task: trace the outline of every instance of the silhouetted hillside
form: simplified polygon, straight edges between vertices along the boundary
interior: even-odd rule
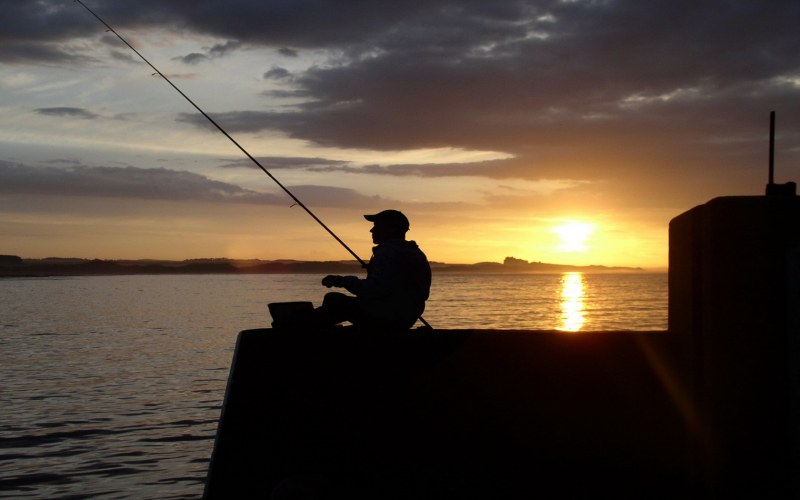
[[[353,274],[365,272],[357,261],[312,261],[278,260],[263,261],[255,259],[239,260],[221,258],[195,259],[180,261],[171,261],[147,259],[143,260],[111,260],[68,258],[27,259],[10,255],[0,255],[0,277],[34,277],[57,276],[107,275],[162,274]],[[610,272],[641,272],[642,268],[594,266],[578,266],[530,262],[509,257],[502,263],[486,262],[471,264],[451,264],[431,262],[433,273],[523,274],[528,273],[587,272],[591,273]]]

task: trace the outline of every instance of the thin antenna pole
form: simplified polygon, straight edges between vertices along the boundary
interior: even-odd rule
[[[165,75],[159,70],[106,22],[80,0],[73,0],[83,7],[141,59],[159,76],[165,81],[187,101],[239,149],[244,154],[284,191],[295,203],[303,209],[347,251],[360,263],[362,267],[367,267],[367,263],[363,260],[299,199],[275,177],[254,157],[242,146],[225,130],[182,91]],[[424,326],[430,329],[431,325],[421,316],[418,319],[422,322]]]
[[[226,131],[183,92],[168,78],[108,24],[80,0],[73,0],[82,6],[128,47],[163,79],[199,112],[226,137],[243,153],[286,193],[295,203],[303,209],[340,244],[365,268],[367,264],[342,240],[325,224],[300,200],[286,187],[263,166],[260,162],[247,151]]]
[[[770,111],[770,125],[769,148],[769,175],[768,182],[770,185],[774,184],[774,157],[775,123],[775,111]]]

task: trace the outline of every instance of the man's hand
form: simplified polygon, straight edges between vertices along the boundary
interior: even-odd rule
[[[328,275],[322,279],[322,285],[328,288],[335,287],[341,287],[342,276],[336,275]]]

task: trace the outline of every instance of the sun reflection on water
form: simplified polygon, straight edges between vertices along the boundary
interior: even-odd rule
[[[574,332],[579,332],[585,323],[584,310],[584,282],[582,273],[578,272],[569,272],[563,274],[561,280],[561,318],[559,330]]]

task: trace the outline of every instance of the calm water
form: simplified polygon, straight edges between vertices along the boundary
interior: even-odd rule
[[[317,306],[325,291],[316,275],[273,275],[241,276],[215,275],[207,276],[128,276],[0,280],[0,493],[0,497],[29,498],[198,498],[201,494],[237,332],[269,325],[267,302],[311,299]],[[664,330],[667,323],[667,274],[628,274],[590,275],[568,274],[499,276],[437,275],[425,317],[434,327],[457,328],[559,329],[568,331],[631,330]]]

